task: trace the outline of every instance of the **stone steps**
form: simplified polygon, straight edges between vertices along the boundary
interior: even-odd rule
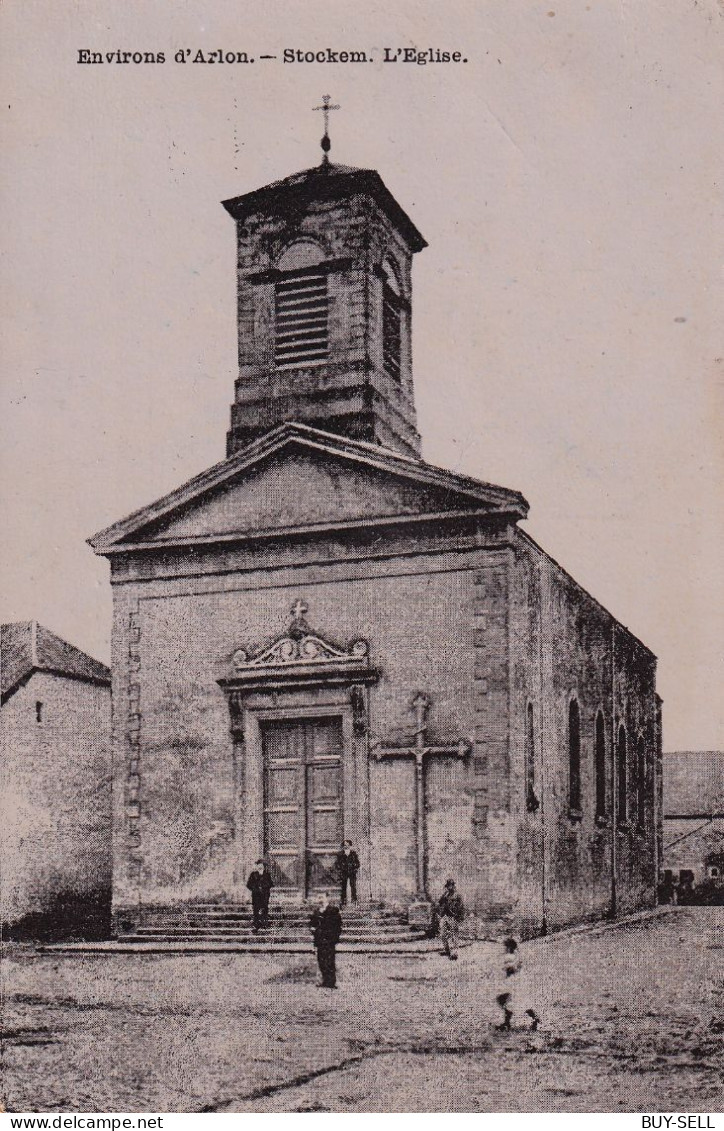
[[[130,941],[131,936],[123,936],[123,940],[89,943],[48,944],[39,947],[39,952],[70,955],[86,954],[105,955],[152,954],[161,956],[180,955],[191,956],[205,954],[233,954],[256,955],[280,954],[310,957],[313,953],[310,938],[304,942],[286,943],[260,940],[256,936],[249,940],[226,941],[206,940],[155,940],[145,937],[141,940]],[[431,940],[418,936],[413,940],[378,943],[370,941],[350,943],[342,939],[337,949],[340,954],[353,954],[415,956],[438,953],[440,949],[439,940]],[[461,946],[470,945],[465,941]]]
[[[276,941],[310,943],[312,938],[311,931],[284,931],[234,932],[221,932],[210,930],[187,931],[182,929],[170,930],[147,928],[140,928],[128,935],[121,935],[122,940],[132,937],[138,941],[158,939],[162,937],[171,939],[231,941],[237,940],[254,941]],[[402,941],[422,937],[423,932],[405,932],[393,934],[368,932],[362,933],[345,931],[342,935],[343,940],[351,942],[376,941]]]
[[[205,926],[192,928],[185,926],[154,925],[137,927],[132,933],[137,936],[157,936],[161,934],[170,936],[231,938],[245,938],[262,937],[279,938],[283,936],[303,940],[311,939],[311,932],[308,927],[279,927],[275,929],[262,929],[255,933],[252,928],[214,927]],[[349,939],[385,938],[391,940],[401,938],[418,937],[422,932],[402,927],[385,930],[376,930],[372,928],[344,928],[342,937]]]
[[[153,915],[144,914],[143,918],[145,923],[163,924],[178,924],[191,925],[200,924],[235,925],[242,926],[253,923],[252,916],[229,915],[177,914],[166,913]],[[350,925],[372,925],[381,929],[387,929],[397,926],[406,926],[406,923],[398,918],[380,919],[382,918],[352,917],[344,915],[343,922]],[[310,915],[302,916],[269,916],[269,923],[273,925],[308,925]]]
[[[213,927],[217,930],[238,931],[251,930],[253,925],[251,918],[247,920],[238,920],[238,918],[213,918],[202,916],[192,918],[180,915],[169,915],[171,916],[144,917],[144,926],[161,927],[172,927],[180,926],[190,930],[195,930],[199,927]],[[404,931],[411,930],[407,923],[401,923],[397,920],[382,921],[364,920],[349,920],[345,917],[343,921],[346,930],[355,931]],[[309,930],[309,916],[302,919],[283,920],[283,918],[269,919],[268,928],[273,931],[284,929]]]
[[[173,915],[215,917],[229,917],[252,920],[252,910],[249,905],[229,905],[225,904],[209,905],[194,905],[158,907],[150,906],[143,910],[143,915]],[[345,920],[361,919],[365,921],[389,921],[396,922],[405,918],[404,914],[390,909],[368,908],[357,907],[349,908],[345,906],[340,909]],[[286,907],[273,906],[269,908],[269,918],[287,921],[291,919],[308,919],[316,907],[312,905],[308,907]]]
[[[151,907],[144,909],[144,913],[151,914],[217,915],[251,918],[252,912],[248,907],[237,908],[220,906],[211,908],[204,908],[181,906],[175,907],[155,908]],[[341,909],[342,914],[347,918],[362,918],[366,920],[373,919],[383,921],[393,921],[402,918],[401,914],[391,911],[353,909],[349,911],[346,907]],[[269,916],[287,919],[291,917],[309,917],[315,908],[293,908],[291,909],[269,908]]]
[[[269,909],[269,926],[255,933],[251,909],[248,904],[209,904],[188,905],[181,907],[150,907],[144,910],[140,924],[127,933],[119,935],[118,942],[124,944],[186,945],[223,944],[261,949],[273,949],[286,946],[309,948],[312,941],[308,922],[314,906],[275,906]],[[387,908],[357,906],[342,909],[343,921],[342,945],[358,948],[414,943],[424,938],[424,932],[409,925],[404,915]]]
[[[222,943],[255,945],[261,949],[279,946],[296,946],[309,949],[312,945],[312,939],[309,931],[305,934],[261,931],[257,934],[218,934],[214,931],[202,932],[177,932],[149,931],[143,934],[136,933],[120,935],[119,942],[158,943],[162,942],[185,943],[198,942]],[[425,937],[423,933],[411,931],[405,934],[390,935],[386,934],[343,934],[341,941],[345,946],[365,947],[370,946],[393,946],[397,943],[418,942]]]

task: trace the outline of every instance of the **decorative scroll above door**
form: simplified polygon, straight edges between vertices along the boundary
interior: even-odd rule
[[[232,675],[219,682],[226,688],[265,686],[269,687],[317,683],[366,683],[375,681],[378,673],[371,665],[368,642],[362,639],[355,640],[344,650],[312,630],[304,618],[308,606],[298,599],[291,611],[292,621],[286,633],[256,653],[238,647],[231,656]]]

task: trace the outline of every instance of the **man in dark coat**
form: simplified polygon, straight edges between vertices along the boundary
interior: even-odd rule
[[[459,925],[465,917],[465,911],[462,899],[456,890],[455,882],[450,878],[446,883],[443,894],[439,900],[436,907],[439,926],[439,933],[443,944],[444,952],[451,960],[458,960],[458,935]]]
[[[341,849],[336,858],[336,869],[341,888],[340,902],[343,907],[347,900],[347,888],[349,883],[351,902],[357,902],[356,878],[360,867],[359,857],[352,847],[352,842],[348,840],[343,842]]]
[[[259,929],[268,927],[269,923],[268,910],[271,890],[274,885],[270,875],[266,868],[265,861],[261,859],[256,861],[254,869],[250,874],[246,886],[251,891],[253,918],[253,932],[257,933]]]
[[[324,893],[320,898],[318,908],[312,915],[310,921],[310,928],[313,934],[313,942],[317,952],[317,959],[322,978],[321,987],[336,989],[336,946],[340,938],[342,930],[342,919],[339,909],[330,903],[328,893]]]

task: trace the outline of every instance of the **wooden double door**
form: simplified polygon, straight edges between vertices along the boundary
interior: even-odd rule
[[[310,719],[278,720],[263,723],[261,731],[264,767],[264,849],[275,885],[279,889],[297,893],[304,897],[336,885],[335,862],[344,835],[343,812],[343,735],[341,717],[324,717]]]

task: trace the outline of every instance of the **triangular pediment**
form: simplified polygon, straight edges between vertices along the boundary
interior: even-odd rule
[[[126,546],[212,540],[354,524],[408,516],[476,510],[525,516],[526,501],[517,493],[452,474],[368,444],[351,441],[296,424],[286,424],[164,498],[95,536],[90,543],[98,553],[118,551]]]

